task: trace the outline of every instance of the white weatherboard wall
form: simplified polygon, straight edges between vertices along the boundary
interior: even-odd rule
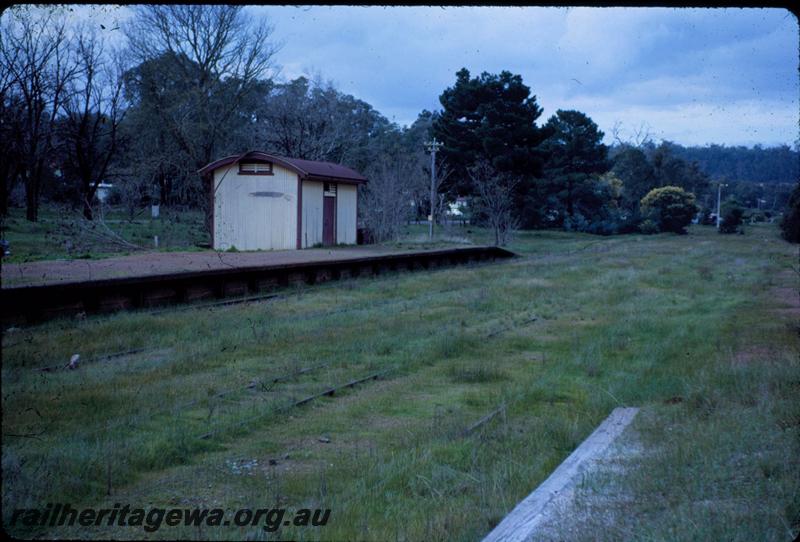
[[[310,247],[322,243],[323,225],[323,183],[315,181],[303,181],[302,208],[302,220],[301,245],[303,248]]]
[[[357,186],[348,184],[339,183],[337,190],[337,207],[336,242],[340,244],[356,244],[356,230],[357,212],[356,208],[357,202]]]
[[[297,221],[297,191],[298,179],[297,174],[276,164],[273,167],[274,175],[239,175],[237,163],[230,166],[218,169],[214,173],[214,186],[216,190],[214,198],[214,250],[225,250],[235,247],[239,250],[296,249]]]

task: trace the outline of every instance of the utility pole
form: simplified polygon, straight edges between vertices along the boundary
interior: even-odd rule
[[[718,230],[720,229],[721,219],[721,190],[723,186],[727,186],[727,184],[719,183],[718,188],[718,202],[717,209],[716,226]]]
[[[429,237],[431,241],[433,239],[434,217],[435,219],[434,212],[436,205],[436,152],[444,145],[434,137],[432,141],[425,142],[426,149],[431,153],[431,174],[430,197],[430,214]]]

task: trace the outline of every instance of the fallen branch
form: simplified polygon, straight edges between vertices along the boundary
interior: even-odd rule
[[[97,218],[91,222],[77,212],[78,218],[77,225],[83,235],[92,236],[97,239],[131,250],[141,251],[146,249],[145,248],[127,241],[121,236],[112,230],[106,223],[102,217]],[[101,226],[102,231],[98,231],[95,226]]]
[[[461,436],[464,437],[468,436],[483,425],[487,423],[493,419],[499,414],[505,411],[507,405],[503,404],[500,407],[490,413],[468,427],[462,432]]]

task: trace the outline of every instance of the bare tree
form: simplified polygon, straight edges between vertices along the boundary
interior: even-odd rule
[[[50,162],[53,145],[55,121],[65,98],[67,84],[74,75],[76,68],[71,59],[64,18],[54,10],[35,11],[27,6],[15,6],[7,11],[0,39],[0,56],[11,82],[7,91],[21,110],[22,117],[18,132],[21,162],[18,171],[24,182],[26,195],[26,219],[37,222],[43,175]]]
[[[444,225],[446,221],[447,198],[446,194],[440,193],[441,188],[453,172],[453,170],[447,162],[442,158],[438,158],[436,166],[436,174],[434,178],[434,184],[430,189],[433,198],[429,204],[431,207],[431,213],[434,223],[438,222],[439,224]]]
[[[478,192],[480,208],[485,214],[494,233],[496,246],[503,246],[507,244],[514,229],[518,227],[518,218],[514,216],[513,196],[515,189],[521,180],[517,177],[506,173],[499,173],[487,159],[479,159],[474,166],[468,169],[468,173]]]
[[[620,146],[631,146],[640,148],[646,145],[652,141],[652,130],[649,124],[645,122],[641,122],[638,127],[634,128],[629,136],[625,139],[622,138],[623,129],[622,128],[623,123],[620,121],[616,121],[611,129],[611,134],[615,143]]]
[[[21,138],[24,117],[21,98],[18,92],[14,92],[14,81],[10,63],[3,61],[0,65],[0,154],[3,158],[0,163],[0,216],[6,216],[8,212],[9,198],[12,191],[16,185],[21,172],[22,158],[22,143]],[[12,56],[18,54],[18,51],[13,51]]]
[[[272,75],[272,58],[277,49],[269,39],[273,28],[266,24],[253,24],[242,12],[243,6],[221,5],[150,5],[137,7],[135,20],[126,28],[132,50],[141,63],[167,55],[175,60],[170,66],[179,72],[181,81],[188,84],[188,93],[183,91],[178,104],[165,100],[158,104],[158,109],[172,136],[198,168],[212,160],[220,140],[228,136],[228,121],[236,115],[239,106],[258,79]],[[177,96],[163,95],[158,97],[174,100]],[[224,100],[220,100],[220,93],[224,94]]]
[[[651,128],[648,123],[642,122],[634,131],[632,138],[632,142],[635,147],[642,147],[646,145],[652,141],[652,132]]]
[[[273,28],[264,21],[255,21],[244,13],[242,5],[146,5],[135,8],[136,16],[126,29],[133,54],[140,63],[162,61],[164,65],[158,69],[160,77],[170,79],[167,83],[148,88],[152,109],[162,126],[191,163],[195,171],[215,158],[223,151],[229,151],[231,134],[240,128],[241,107],[261,80],[273,74],[273,57],[277,49],[271,38]],[[204,193],[209,197],[213,188],[204,185]]]
[[[370,182],[364,189],[361,207],[365,224],[377,242],[397,239],[400,233],[400,229],[410,213],[413,186],[423,174],[419,157],[400,153],[393,154],[383,153],[375,159],[368,173]]]
[[[117,56],[113,63],[104,50],[104,44],[95,31],[84,26],[79,28],[76,35],[75,56],[78,71],[67,87],[69,91],[63,105],[65,117],[59,124],[65,152],[65,174],[74,176],[80,182],[80,191],[83,201],[83,213],[85,218],[93,220],[92,203],[99,185],[107,176],[111,162],[119,150],[119,129],[126,112],[122,99],[123,71],[122,60]]]
[[[133,222],[137,215],[137,211],[140,212],[141,205],[143,198],[147,195],[147,191],[151,184],[140,174],[142,173],[134,168],[125,168],[117,172],[117,176],[115,180],[115,193],[119,195],[121,204],[124,206],[127,216],[129,222]]]
[[[625,143],[621,137],[622,125],[621,121],[617,120],[614,124],[610,131],[613,138],[614,143],[617,145],[625,145]]]
[[[379,141],[385,134],[396,131],[391,124],[367,103],[338,91],[331,82],[325,82],[318,76],[311,80],[302,76],[287,83],[277,85],[264,95],[258,106],[252,147],[267,149],[281,155],[314,160],[322,160],[346,164],[357,169],[364,169],[372,162],[372,157],[383,152]]]
[[[347,144],[344,129],[347,125],[339,119],[338,110],[339,94],[329,81],[326,85],[320,81],[310,81],[303,76],[285,84],[279,85],[267,96],[259,111],[259,122],[257,126],[257,136],[259,144],[282,155],[312,160],[336,160],[341,153],[341,147]]]

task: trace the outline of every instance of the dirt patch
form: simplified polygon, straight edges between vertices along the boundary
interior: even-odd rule
[[[754,346],[749,346],[735,353],[732,359],[732,363],[735,365],[744,365],[754,363],[762,363],[771,361],[775,357],[776,353],[775,349],[764,346],[752,345]]]
[[[376,453],[377,445],[372,440],[363,438],[349,439],[333,433],[329,435],[312,436],[297,440],[287,445],[284,451],[279,453],[266,455],[258,459],[261,473],[268,477],[298,475],[305,475],[322,472],[334,466],[337,462],[337,458],[343,456],[351,457],[366,456]]]
[[[241,267],[302,264],[302,263],[371,257],[409,252],[409,250],[399,250],[376,246],[362,246],[357,248],[316,249],[274,251],[259,251],[239,253],[227,253],[210,251],[202,252],[145,252],[127,256],[95,260],[56,260],[2,265],[3,287],[45,284],[78,282],[125,277],[163,275],[195,271],[218,270]],[[425,252],[429,247],[415,247],[414,251]]]
[[[290,452],[282,456],[277,459],[273,458],[265,458],[260,469],[260,474],[268,478],[272,478],[295,475],[306,475],[320,472],[330,468],[330,463],[323,459],[295,459]]]
[[[800,308],[800,291],[798,288],[784,287],[777,287],[772,289],[774,297],[782,304],[795,308]]]
[[[282,451],[260,457],[259,462],[265,474],[292,475],[314,473],[329,468],[332,461],[335,465],[336,457],[343,456],[351,457],[374,454],[378,446],[374,440],[358,435],[349,435],[336,431],[324,432],[317,434],[289,440],[285,444]],[[366,400],[371,396],[383,394],[386,390],[404,385],[404,378],[378,381],[367,389],[354,388],[353,392],[337,398],[335,402],[325,407],[341,411],[358,402]],[[359,422],[359,431],[363,433],[398,433],[412,422],[402,417],[373,414],[367,419]],[[298,418],[309,413],[296,413],[297,418],[293,419],[290,423],[299,423]]]
[[[771,290],[772,297],[782,306],[779,308],[775,308],[769,311],[775,314],[795,319],[800,318],[800,289],[789,287],[776,287]]]
[[[549,288],[553,286],[553,281],[547,279],[532,277],[522,277],[524,278],[515,279],[508,281],[507,285],[510,287],[518,286],[529,287],[536,287]]]

